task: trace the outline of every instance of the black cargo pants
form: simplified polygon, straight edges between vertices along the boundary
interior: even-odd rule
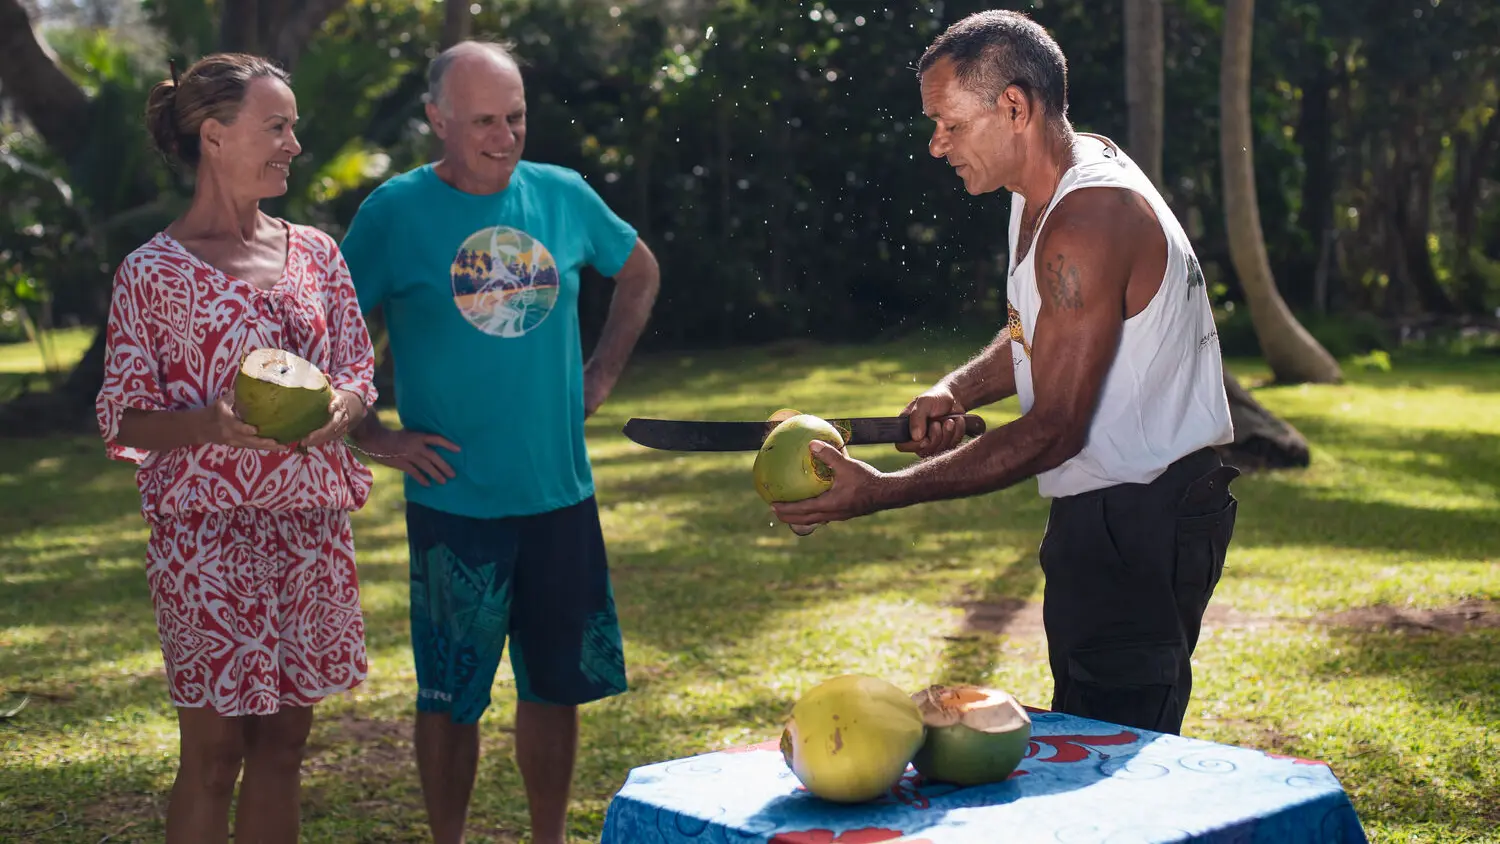
[[[1137,728],[1179,734],[1193,686],[1190,659],[1197,643],[1203,614],[1221,575],[1235,522],[1237,502],[1227,487],[1240,471],[1224,464],[1210,448],[1180,458],[1151,484],[1126,484],[1053,500],[1039,559],[1045,576],[1044,617],[1054,689],[1053,710]]]

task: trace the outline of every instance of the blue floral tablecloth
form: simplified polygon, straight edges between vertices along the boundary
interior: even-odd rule
[[[849,806],[825,802],[807,792],[786,765],[774,741],[635,768],[608,808],[601,844],[770,842],[774,844],[968,844],[982,842],[1059,842],[1067,844],[1144,844],[1148,842],[1210,842],[1217,844],[1368,844],[1360,822],[1336,775],[1324,764],[1192,739],[1137,730],[1061,714],[1032,710],[1033,734],[1026,758],[1007,782],[968,788],[925,782],[912,769],[887,795],[869,803]]]

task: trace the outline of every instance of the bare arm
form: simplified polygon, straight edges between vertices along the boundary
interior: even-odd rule
[[[614,278],[616,287],[608,314],[595,349],[585,368],[585,411],[590,415],[604,402],[623,371],[650,317],[660,286],[659,268],[656,259],[644,242],[639,239],[624,266]]]
[[[973,410],[1005,399],[1016,394],[1016,386],[1010,336],[1008,327],[971,360],[939,381],[937,387],[948,391],[965,410]]]
[[[435,482],[441,484],[457,475],[449,464],[435,449],[440,447],[455,453],[461,451],[458,446],[440,435],[407,429],[387,429],[372,404],[349,429],[348,435],[355,445],[375,462],[400,470],[410,476],[420,485],[426,487]],[[376,308],[366,315],[366,321],[380,310]],[[373,395],[373,359],[372,355],[371,379]],[[387,354],[393,354],[394,350],[387,346]]]
[[[115,442],[122,446],[156,452],[206,443],[207,409],[199,409],[176,411],[145,411],[127,407],[122,413]]]
[[[221,399],[207,408],[174,411],[148,411],[126,407],[121,416],[115,442],[122,446],[155,452],[213,443],[272,451],[284,451],[288,448],[270,439],[257,436],[255,428],[241,421],[233,412],[225,400]]]
[[[1032,343],[1032,367],[1037,393],[1031,409],[1017,420],[895,473],[883,474],[823,442],[810,443],[812,454],[833,468],[835,480],[829,491],[808,500],[772,505],[777,517],[797,529],[928,501],[966,497],[1001,489],[1057,466],[1082,450],[1102,383],[1113,361],[1124,319],[1126,292],[1140,238],[1135,221],[1122,214],[1114,192],[1085,189],[1069,195],[1057,206],[1037,242],[1038,284],[1042,301]]]
[[[1112,363],[1123,323],[1125,296],[1137,241],[1120,222],[1119,202],[1108,191],[1082,191],[1069,195],[1057,207],[1037,242],[1038,284],[1042,300],[1032,345],[1032,368],[1037,397],[1030,412],[951,451],[893,474],[877,491],[878,507],[899,507],[922,501],[964,497],[1004,488],[1055,467],[1078,453],[1084,444],[1103,380]],[[1010,370],[1009,387],[1014,390],[1014,370]],[[991,348],[1009,345],[1008,338]]]

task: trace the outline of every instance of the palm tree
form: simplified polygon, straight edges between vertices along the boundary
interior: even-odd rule
[[[1339,383],[1342,374],[1338,363],[1299,322],[1278,292],[1265,249],[1254,183],[1251,118],[1249,97],[1254,0],[1227,0],[1224,19],[1221,76],[1221,155],[1224,171],[1224,202],[1231,258],[1246,298],[1255,332],[1275,379],[1280,382]]]
[[[1163,185],[1162,156],[1164,83],[1163,78],[1164,36],[1161,0],[1124,0],[1126,25],[1126,97],[1129,107],[1130,155],[1160,189]],[[1235,441],[1220,450],[1222,457],[1242,469],[1307,466],[1310,459],[1308,442],[1296,429],[1261,406],[1226,368],[1224,382],[1235,432]]]

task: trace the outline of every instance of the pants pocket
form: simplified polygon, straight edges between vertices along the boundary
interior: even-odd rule
[[[1183,660],[1182,646],[1173,642],[1147,642],[1143,643],[1112,643],[1076,648],[1068,655],[1068,687],[1061,703],[1062,712],[1136,728],[1174,733],[1180,728],[1181,706],[1177,700],[1180,664]]]
[[[1237,501],[1233,495],[1227,495],[1227,503],[1216,511],[1206,514],[1177,517],[1175,526],[1176,564],[1175,578],[1180,601],[1197,602],[1206,606],[1222,575],[1237,516]]]

